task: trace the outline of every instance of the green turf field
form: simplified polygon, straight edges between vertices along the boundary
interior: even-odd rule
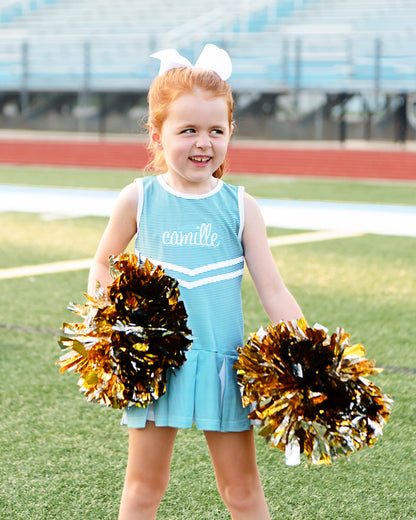
[[[416,520],[415,424],[416,360],[415,336],[413,329],[416,305],[415,238],[364,235],[358,237],[274,247],[273,252],[286,283],[299,301],[310,324],[317,321],[332,329],[341,325],[366,347],[368,357],[386,369],[371,379],[395,399],[392,416],[376,445],[337,461],[330,467],[285,466],[283,453],[265,445],[263,439],[257,438],[258,461],[272,518],[278,520]],[[87,270],[0,280],[0,401],[0,520],[116,520],[127,454],[127,429],[118,426],[122,413],[87,403],[77,388],[75,375],[66,373],[60,376],[55,363],[61,353],[56,340],[62,321],[74,318],[65,308],[69,301],[83,302],[82,291],[86,289]],[[0,269],[25,265],[91,257],[106,223],[102,218],[44,220],[38,215],[0,213]],[[217,493],[209,456],[202,433],[195,430],[179,431],[173,459],[171,482],[158,516],[161,520],[198,520],[227,519],[228,515]],[[415,204],[416,184],[402,184],[282,179],[267,177],[227,177],[229,181],[245,184],[251,194],[261,196],[404,204]],[[9,183],[117,189],[134,179],[135,173],[0,167],[0,183]],[[245,275],[243,289],[247,333],[267,323],[249,278]],[[268,230],[274,236],[283,230]]]

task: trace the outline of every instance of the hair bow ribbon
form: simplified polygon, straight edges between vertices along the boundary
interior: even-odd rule
[[[213,44],[206,44],[198,59],[194,65],[187,59],[179,54],[176,49],[166,49],[155,53],[150,56],[160,60],[160,66],[159,75],[161,75],[168,70],[181,67],[189,67],[195,69],[202,69],[214,71],[225,81],[230,77],[232,70],[232,65],[231,60],[227,52]]]

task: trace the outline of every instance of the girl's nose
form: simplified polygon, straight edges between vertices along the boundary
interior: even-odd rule
[[[199,148],[206,148],[210,147],[211,143],[208,134],[202,133],[200,133],[197,140],[196,145]]]

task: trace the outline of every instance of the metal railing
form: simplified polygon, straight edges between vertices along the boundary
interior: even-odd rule
[[[347,34],[334,36],[333,40],[317,35],[291,37],[248,33],[238,35],[221,33],[210,40],[228,49],[233,59],[233,73],[230,81],[234,89],[277,92],[284,90],[371,91],[416,92],[416,41],[402,49],[392,48],[381,38],[362,39]],[[39,91],[71,91],[85,89],[93,91],[133,91],[146,90],[157,71],[157,63],[148,56],[161,47],[156,38],[141,36],[85,39],[81,38],[40,37],[25,39],[19,37],[3,39],[0,33],[0,91],[18,90]],[[191,56],[202,49],[203,42],[181,50],[186,55]]]

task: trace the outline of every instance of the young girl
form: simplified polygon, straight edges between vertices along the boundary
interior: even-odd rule
[[[241,293],[241,282],[245,260],[267,314],[272,322],[302,317],[301,310],[283,282],[269,249],[262,215],[254,199],[245,193],[243,188],[229,185],[222,181],[224,162],[233,127],[233,97],[227,80],[232,65],[226,52],[208,44],[194,68],[174,50],[164,51],[155,55],[161,62],[161,71],[150,87],[148,128],[153,159],[151,167],[164,173],[135,180],[121,192],[94,259],[89,278],[89,292],[94,294],[97,279],[104,287],[111,283],[108,265],[109,256],[121,254],[135,234],[137,254],[164,268],[166,273],[178,280],[193,339],[185,364],[169,379],[166,394],[147,408],[132,406],[126,409],[124,421],[129,426],[129,449],[127,470],[118,520],[154,519],[160,502],[168,485],[171,456],[178,428],[196,427],[204,431],[212,459],[219,491],[233,519],[265,520],[270,518],[257,469],[253,431],[242,404],[233,365],[237,357],[237,346],[244,344]]]

